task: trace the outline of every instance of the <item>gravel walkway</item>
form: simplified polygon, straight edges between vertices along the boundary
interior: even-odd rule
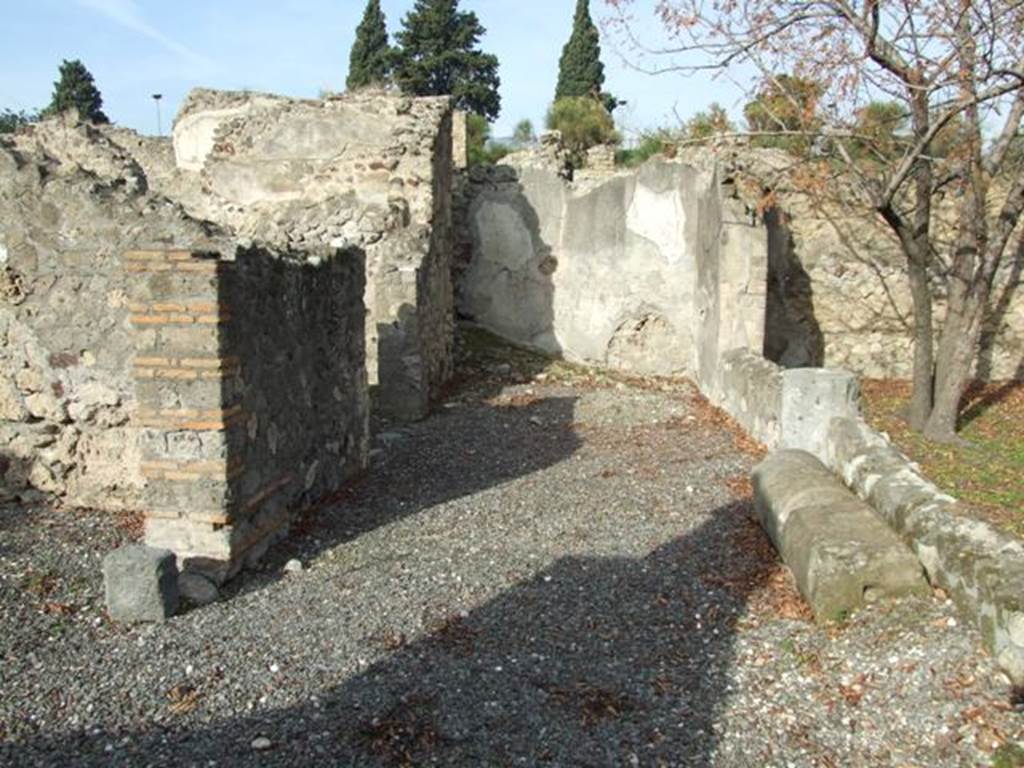
[[[558,367],[534,377],[542,365],[520,354],[501,364],[479,351],[467,354],[458,388],[432,418],[407,428],[378,425],[373,471],[331,508],[306,516],[261,571],[237,578],[219,603],[189,611],[165,625],[130,628],[114,626],[103,615],[99,559],[131,531],[110,516],[18,508],[0,508],[0,765],[228,765],[744,766],[974,766],[1012,757],[1013,740],[1022,738],[1024,713],[1001,676],[943,597],[875,605],[841,626],[815,627],[749,511],[752,446],[683,382],[623,382]],[[283,572],[291,557],[304,562],[302,573]]]

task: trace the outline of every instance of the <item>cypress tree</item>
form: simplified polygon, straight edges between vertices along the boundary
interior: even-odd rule
[[[396,36],[399,44],[394,72],[395,80],[404,92],[418,96],[439,95],[452,95],[456,107],[481,115],[492,121],[500,113],[498,58],[478,50],[477,45],[485,30],[474,13],[458,11],[458,0],[416,0],[414,7],[403,19],[403,28]]]
[[[571,36],[563,49],[559,63],[559,75],[555,95],[555,101],[571,97],[603,97],[602,88],[605,80],[603,64],[600,59],[600,50],[599,33],[590,16],[588,0],[577,0],[577,3]]]
[[[379,0],[368,0],[362,20],[356,31],[356,38],[350,52],[350,61],[346,85],[349,90],[386,82],[390,73],[392,51],[389,47],[385,16],[381,9]]]
[[[80,60],[63,60],[59,68],[60,79],[54,83],[54,91],[50,105],[42,112],[45,117],[59,114],[70,108],[76,108],[81,118],[96,123],[108,123],[109,120],[102,110],[102,98],[92,75]]]

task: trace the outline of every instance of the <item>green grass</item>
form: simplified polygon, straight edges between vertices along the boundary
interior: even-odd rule
[[[1024,764],[1024,748],[1018,744],[1008,743],[997,749],[993,756],[992,768],[1021,768]]]
[[[871,380],[863,382],[865,414],[872,426],[888,433],[898,448],[920,464],[925,475],[945,491],[961,500],[974,514],[1019,537],[1024,538],[1024,383],[995,384],[973,388],[964,399],[959,435],[966,442],[954,445],[931,442],[911,430],[902,417],[909,399],[910,389],[908,383]]]

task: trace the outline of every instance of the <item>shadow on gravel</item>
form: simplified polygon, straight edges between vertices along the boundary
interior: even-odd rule
[[[400,635],[378,639],[392,655],[339,685],[324,684],[318,702],[249,717],[225,719],[210,727],[81,735],[0,748],[0,762],[11,765],[58,762],[80,765],[311,765],[376,766],[437,765],[462,766],[670,766],[719,764],[714,723],[728,694],[736,619],[752,596],[772,574],[775,565],[751,537],[763,537],[753,526],[746,503],[739,502],[717,509],[700,527],[641,558],[566,558],[467,615],[442,618],[426,637],[406,645]],[[267,751],[254,751],[252,741],[261,735],[271,741]],[[127,737],[128,743],[107,754],[103,747]]]
[[[368,473],[316,508],[305,512],[293,525],[289,540],[269,551],[262,572],[244,572],[225,588],[228,597],[261,588],[283,576],[282,566],[291,556],[307,560],[373,530],[451,500],[478,493],[547,468],[570,458],[583,444],[574,429],[575,396],[501,398],[502,386],[489,384],[475,392],[474,401],[455,408],[441,408],[426,421],[396,431]]]

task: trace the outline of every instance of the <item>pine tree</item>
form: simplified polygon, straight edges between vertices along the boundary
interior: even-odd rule
[[[555,102],[564,98],[589,96],[601,98],[611,110],[617,103],[612,97],[608,97],[602,91],[605,78],[603,65],[600,59],[600,50],[599,33],[591,18],[589,10],[589,0],[577,0],[572,33],[562,52],[559,64],[559,74],[555,95]]]
[[[392,52],[388,42],[385,16],[381,9],[379,0],[368,0],[362,20],[356,31],[356,39],[351,49],[349,69],[346,85],[349,90],[386,82],[390,74]]]
[[[59,68],[60,79],[54,83],[54,91],[50,105],[42,112],[45,117],[59,114],[71,108],[75,108],[82,119],[97,123],[108,123],[109,119],[102,110],[103,100],[92,75],[80,60],[63,60]]]
[[[476,47],[485,30],[474,13],[458,11],[458,0],[416,0],[413,10],[403,18],[403,29],[397,35],[399,47],[396,52],[395,79],[404,92],[415,95],[452,95],[456,107],[494,120],[500,111],[498,60],[495,56],[484,53]]]

